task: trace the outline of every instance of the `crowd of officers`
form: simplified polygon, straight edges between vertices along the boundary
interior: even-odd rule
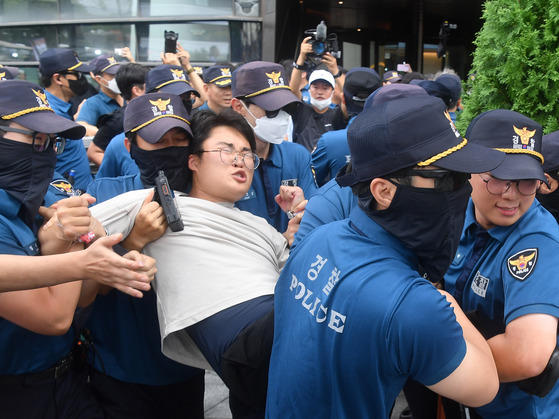
[[[326,52],[319,65],[306,59],[312,48],[305,38],[295,61],[281,64],[259,61],[241,64],[219,63],[204,69],[193,66],[186,50],[162,54],[162,64],[152,68],[102,55],[85,64],[71,48],[51,48],[40,55],[40,86],[20,79],[16,68],[0,66],[0,348],[1,418],[204,418],[204,369],[214,369],[228,386],[233,418],[387,418],[403,388],[413,418],[555,418],[559,416],[559,350],[557,344],[559,309],[558,253],[559,249],[559,132],[543,135],[543,127],[527,116],[508,110],[489,110],[474,118],[463,137],[453,125],[461,108],[462,80],[451,70],[429,77],[416,73],[378,72],[365,66],[345,70]],[[153,195],[163,170],[185,229],[170,230],[161,195]],[[99,86],[93,92],[86,74]]]

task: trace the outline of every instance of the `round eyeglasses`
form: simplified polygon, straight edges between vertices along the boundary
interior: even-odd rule
[[[227,165],[232,165],[236,163],[239,156],[241,156],[241,160],[246,168],[250,170],[255,170],[259,166],[260,160],[258,156],[250,151],[242,152],[238,152],[229,147],[224,147],[219,149],[205,150],[201,150],[202,153],[209,152],[219,152],[221,161]]]
[[[501,195],[509,190],[512,183],[515,183],[520,194],[526,196],[534,195],[537,191],[542,182],[541,180],[537,179],[506,180],[499,179],[488,174],[479,174],[480,178],[484,181],[488,192],[493,195]]]
[[[10,127],[0,126],[0,131],[8,132],[12,132],[32,136],[32,146],[35,152],[42,152],[46,151],[51,143],[52,143],[55,151],[57,155],[60,155],[64,150],[66,142],[65,138],[55,134],[48,134],[35,131],[26,130]]]

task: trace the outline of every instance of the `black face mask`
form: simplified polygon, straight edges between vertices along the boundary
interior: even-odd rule
[[[188,146],[176,146],[147,151],[140,148],[136,145],[131,143],[130,155],[135,161],[140,171],[141,180],[145,187],[155,187],[155,179],[161,169],[163,170],[167,178],[172,189],[186,193],[189,189],[191,178],[191,173],[188,167],[188,159],[190,154]]]
[[[68,79],[69,87],[72,92],[77,96],[81,96],[85,94],[87,92],[88,88],[88,83],[86,78],[82,75],[80,75],[78,79],[74,80]]]
[[[185,108],[189,115],[193,114],[192,113],[193,102],[192,102],[190,98],[189,99],[183,100],[182,101],[183,104]]]
[[[457,250],[465,217],[465,212],[471,191],[471,185],[467,182],[459,189],[452,192],[442,192],[431,189],[406,186],[398,184],[396,192],[389,207],[384,210],[374,210],[370,209],[372,201],[371,197],[359,198],[359,205],[369,216],[386,230],[402,241],[405,246],[414,252],[422,269],[430,281],[437,282],[443,278],[451,263]]]
[[[0,138],[0,189],[3,189],[22,204],[21,215],[24,222],[31,227],[35,219],[53,176],[57,158],[54,148],[50,146],[43,152],[36,152],[30,144]]]

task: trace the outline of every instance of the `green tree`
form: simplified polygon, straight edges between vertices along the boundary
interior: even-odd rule
[[[489,0],[485,2],[483,15],[484,25],[476,37],[474,56],[471,73],[475,74],[475,78],[467,88],[468,94],[463,95],[464,109],[460,116],[457,124],[460,132],[465,133],[468,125],[474,117],[485,111],[499,108],[515,110],[543,124],[545,134],[559,129],[559,0]]]

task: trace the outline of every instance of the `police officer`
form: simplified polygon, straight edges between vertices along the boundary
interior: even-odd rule
[[[257,154],[261,162],[259,168],[255,171],[251,187],[246,196],[235,204],[239,209],[247,211],[264,218],[280,232],[287,232],[289,219],[287,214],[276,204],[275,198],[281,186],[300,187],[307,198],[314,194],[317,188],[313,173],[310,153],[300,145],[284,141],[289,124],[289,116],[300,102],[286,83],[285,70],[280,64],[260,61],[254,61],[241,66],[233,73],[232,86],[233,95],[232,108],[243,116],[253,128],[256,136]],[[300,216],[294,219],[298,224]]]
[[[480,174],[472,175],[471,184],[473,189],[459,246],[451,266],[445,277],[446,289],[452,293],[487,341],[494,356],[501,385],[495,400],[475,410],[483,417],[508,418],[512,417],[533,418],[556,418],[559,414],[559,387],[554,385],[558,375],[550,375],[545,371],[557,345],[557,329],[559,313],[559,284],[555,279],[559,272],[555,261],[559,250],[559,229],[554,219],[534,198],[540,184],[546,181],[542,167],[543,157],[541,153],[542,126],[525,116],[511,110],[492,110],[479,115],[469,125],[466,136],[471,142],[504,151],[506,155],[504,162],[497,168]]]
[[[134,299],[113,289],[97,297],[91,316],[87,323],[96,347],[96,356],[89,360],[93,367],[92,386],[107,417],[129,417],[150,419],[156,417],[174,417],[203,418],[204,371],[177,363],[161,354],[161,340],[157,315],[156,296],[153,290],[146,292],[143,299]],[[125,144],[141,173],[113,178],[96,178],[88,188],[88,193],[96,197],[98,204],[124,192],[153,187],[159,170],[164,171],[173,189],[185,192],[189,189],[190,175],[188,169],[189,143],[192,135],[189,123],[190,117],[180,97],[171,93],[161,92],[142,95],[130,101],[126,108],[124,116]],[[152,200],[153,192],[141,208],[133,229],[123,242],[124,246],[130,249],[142,250],[145,244],[158,238],[165,232],[167,226],[161,206]],[[179,91],[186,82],[180,81],[173,84]],[[172,74],[168,66],[160,66],[167,73]]]
[[[450,298],[444,295],[418,274],[419,266],[432,278],[442,277],[451,261],[458,241],[463,211],[469,198],[468,171],[481,172],[495,168],[503,159],[502,153],[470,144],[450,125],[442,100],[427,96],[416,96],[390,101],[367,109],[357,116],[347,132],[352,159],[352,170],[337,179],[341,185],[352,186],[360,201],[347,220],[334,222],[315,229],[294,250],[280,276],[275,291],[275,329],[270,369],[267,418],[304,417],[387,417],[394,401],[409,376],[437,392],[471,405],[484,405],[493,399],[498,387],[497,374],[488,345]]]
[[[40,81],[46,92],[47,98],[53,110],[59,115],[73,121],[70,101],[73,97],[83,95],[88,89],[87,78],[81,73],[93,71],[93,67],[81,62],[74,50],[67,48],[52,48],[43,52],[39,58],[39,69],[41,76]],[[71,170],[75,172],[75,181],[74,186],[78,189],[85,190],[92,179],[89,162],[85,148],[82,142],[69,142],[63,152],[58,156],[56,166],[57,171],[66,176]]]
[[[38,211],[44,200],[48,206],[58,199],[46,193],[53,176],[57,157],[67,144],[83,136],[85,128],[54,113],[44,92],[39,86],[26,81],[8,80],[0,83],[0,253],[16,255],[49,254],[50,244],[42,240],[39,248],[38,234],[45,238],[51,233],[69,236],[70,241],[66,241],[66,250],[85,246],[76,239],[89,230],[91,220],[87,208],[89,202],[83,197],[69,198],[58,204],[57,216],[58,222],[46,229],[37,224]],[[87,386],[85,372],[73,369],[72,345],[75,333],[71,325],[82,284],[78,281],[39,289],[0,294],[0,387],[1,416],[7,418],[37,417],[54,418],[104,418]],[[103,235],[102,229],[92,234]]]

